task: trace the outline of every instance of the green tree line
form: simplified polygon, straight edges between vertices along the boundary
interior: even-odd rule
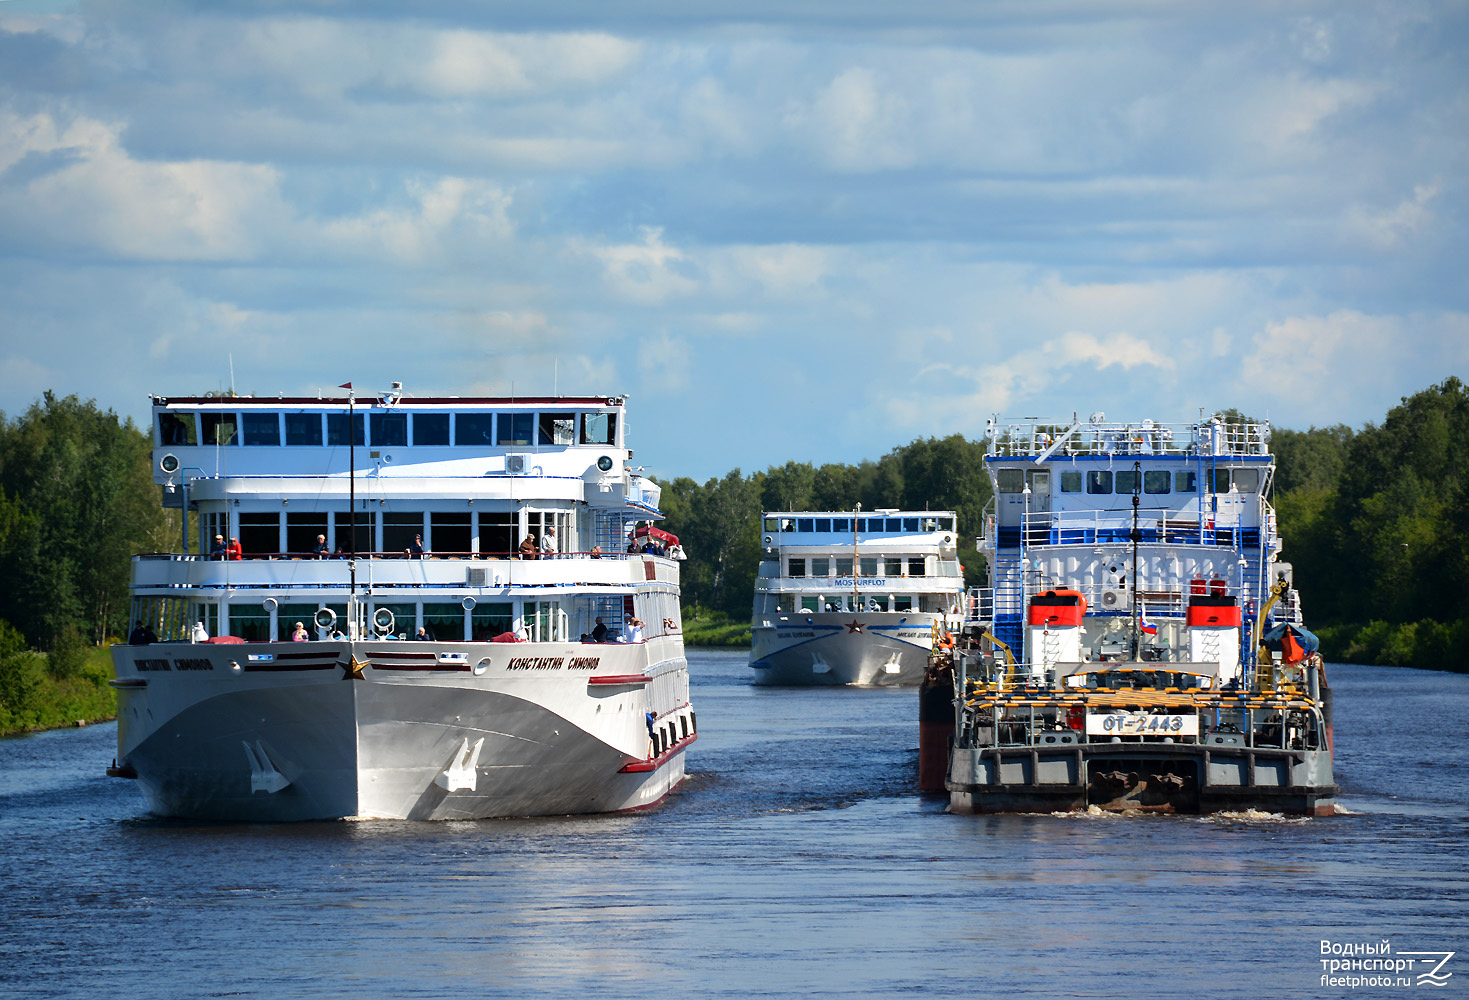
[[[114,709],[104,659],[88,654],[108,638],[127,635],[129,568],[134,553],[168,548],[178,518],[162,511],[151,475],[151,436],[137,426],[74,396],[60,398],[48,391],[21,416],[12,420],[0,412],[0,732],[113,714]]]

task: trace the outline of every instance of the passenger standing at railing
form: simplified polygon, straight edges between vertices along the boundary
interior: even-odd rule
[[[537,553],[536,538],[534,533],[528,533],[519,546],[519,557],[523,560],[533,560],[537,558]]]
[[[331,551],[328,546],[324,535],[318,535],[316,544],[313,550],[313,554],[316,558],[321,559],[329,558]]]
[[[242,547],[237,537],[232,536],[227,547],[228,558],[233,561],[237,561],[242,560],[243,554]]]
[[[223,561],[228,558],[229,552],[222,535],[216,534],[213,547],[210,553],[210,558]]]
[[[407,551],[409,558],[422,559],[425,555],[421,535],[416,534]]]
[[[306,641],[310,638],[303,624],[304,623],[297,621],[292,636],[292,641],[297,642]]]
[[[541,539],[540,550],[544,558],[549,557],[556,551],[556,546],[555,531],[554,527],[547,527]]]
[[[602,556],[602,551],[600,545],[595,545],[591,551],[591,558],[596,559],[600,559]]]

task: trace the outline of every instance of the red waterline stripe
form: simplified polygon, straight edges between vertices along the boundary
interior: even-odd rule
[[[655,770],[677,754],[683,751],[686,747],[697,739],[697,732],[678,741],[656,758],[649,760],[630,763],[620,769],[618,773],[628,773],[645,772]]]

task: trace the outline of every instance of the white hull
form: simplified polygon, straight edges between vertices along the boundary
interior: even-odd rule
[[[906,611],[881,613],[818,612],[795,614],[771,627],[757,622],[752,628],[751,662],[757,684],[792,686],[823,685],[916,686],[922,682],[932,643],[933,624],[944,622],[944,615]]]
[[[120,693],[119,765],[135,772],[152,810],[160,815],[231,821],[281,821],[343,818],[456,819],[623,811],[655,805],[684,778],[683,749],[695,738],[686,663],[676,636],[636,644],[336,642],[221,644],[171,643],[113,647]]]

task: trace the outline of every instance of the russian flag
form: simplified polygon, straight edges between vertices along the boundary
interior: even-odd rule
[[[1149,622],[1146,617],[1145,606],[1140,604],[1139,609],[1139,626],[1142,633],[1149,635],[1157,635],[1157,628],[1156,624]]]

